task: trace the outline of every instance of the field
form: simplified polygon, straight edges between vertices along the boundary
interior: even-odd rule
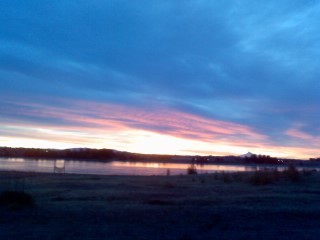
[[[75,239],[79,240],[84,239],[160,239],[173,239],[180,240],[203,239],[319,239],[320,229],[320,174],[316,172],[285,173],[272,172],[242,173],[225,173],[201,175],[167,176],[108,176],[5,172],[0,172],[0,239]],[[7,192],[14,193],[24,193],[30,199],[18,201],[13,198],[6,202]]]

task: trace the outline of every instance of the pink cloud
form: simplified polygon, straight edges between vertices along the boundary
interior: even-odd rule
[[[26,137],[50,140],[68,142],[85,146],[90,143],[90,147],[94,144],[100,145],[102,140],[120,142],[124,144],[131,141],[127,139],[134,136],[122,135],[120,134],[134,130],[141,130],[171,136],[182,139],[194,140],[200,142],[205,142],[211,144],[225,146],[232,146],[244,149],[252,149],[258,152],[262,149],[273,152],[284,152],[288,155],[307,156],[317,151],[312,147],[308,148],[302,147],[280,146],[271,142],[268,137],[255,131],[248,126],[236,123],[206,118],[164,107],[160,108],[146,109],[113,104],[109,104],[85,101],[65,101],[61,100],[62,104],[51,106],[46,104],[23,101],[16,103],[19,107],[15,113],[22,117],[16,118],[7,116],[6,121],[2,121],[4,124],[19,127],[19,131],[12,130],[11,135],[21,135],[21,137]],[[303,132],[296,128],[292,128],[285,133],[294,138],[308,141],[313,137]],[[207,154],[210,150],[200,149]],[[46,129],[51,131],[39,131],[39,129]],[[192,152],[192,149],[185,150]]]
[[[85,101],[61,101],[60,105],[50,106],[40,103],[29,102],[25,100],[18,103],[14,101],[10,102],[19,106],[17,113],[22,117],[20,119],[14,119],[19,126],[32,127],[39,127],[65,131],[87,132],[91,134],[106,133],[135,129],[144,130],[174,136],[180,138],[212,142],[226,142],[234,144],[240,144],[258,142],[267,140],[266,136],[259,134],[255,132],[247,126],[235,123],[210,119],[167,108],[142,109],[137,107],[129,107],[121,105],[109,104]],[[12,119],[8,119],[7,123],[12,123]]]
[[[138,128],[161,133],[169,134],[177,137],[202,140],[205,141],[211,141],[225,138],[226,137],[232,137],[234,138],[238,136],[243,139],[252,139],[262,141],[267,140],[267,137],[261,134],[255,132],[247,126],[235,123],[210,119],[177,111],[172,109],[164,108],[148,110],[130,107],[116,105],[85,102],[75,103],[77,109],[83,107],[86,109],[91,109],[89,112],[95,117],[82,117],[81,119],[89,123],[95,123],[103,126],[111,123],[128,128]]]

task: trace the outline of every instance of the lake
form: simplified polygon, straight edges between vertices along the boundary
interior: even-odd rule
[[[184,163],[168,163],[136,162],[114,161],[108,162],[88,161],[66,160],[61,159],[57,160],[32,159],[16,158],[0,158],[0,170],[10,170],[30,172],[59,172],[83,174],[119,175],[166,175],[169,170],[170,175],[175,175],[186,174],[186,171],[190,164]],[[222,171],[229,172],[234,172],[253,171],[268,168],[282,170],[286,167],[282,166],[272,166],[242,165],[230,164],[226,165],[220,164],[207,164],[205,165],[195,165],[198,173],[203,174],[203,173],[222,172]]]

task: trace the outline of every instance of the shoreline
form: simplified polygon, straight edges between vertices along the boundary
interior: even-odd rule
[[[15,171],[28,172],[51,173],[81,174],[98,175],[129,175],[137,176],[141,175],[150,176],[154,175],[158,176],[169,175],[187,175],[187,169],[193,164],[187,163],[150,162],[130,161],[122,161],[102,162],[98,161],[58,160],[56,164],[54,159],[48,160],[28,158],[30,159],[0,158],[0,163],[2,162],[0,171]],[[245,163],[210,163],[206,164],[194,164],[199,175],[200,174],[207,174],[221,172],[252,172],[264,170],[273,171],[284,171],[290,167],[290,164],[267,164]],[[303,165],[299,164],[294,166],[301,171],[320,171],[320,165]]]

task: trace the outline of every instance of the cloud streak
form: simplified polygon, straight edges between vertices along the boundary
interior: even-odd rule
[[[222,149],[226,148],[231,153],[253,149],[275,154],[280,147],[275,144],[269,136],[260,134],[247,126],[236,123],[210,119],[180,112],[174,109],[163,109],[146,110],[126,106],[84,101],[61,101],[50,105],[19,100],[20,101],[7,101],[8,109],[15,109],[14,113],[6,110],[1,119],[4,124],[0,135],[11,138],[34,139],[40,140],[44,139],[50,142],[62,142],[64,147],[68,142],[70,146],[104,146],[115,146],[125,144],[138,146],[140,141],[140,152],[150,152],[150,148],[156,152],[166,151],[164,142],[173,140],[182,146],[175,148],[178,153],[191,153],[204,154],[208,152],[212,154],[221,154]],[[311,136],[294,129],[292,129],[283,134],[297,140],[310,140]],[[157,150],[150,146],[146,147],[146,142],[151,142],[155,139],[160,139],[162,145]],[[190,147],[191,143],[197,143],[200,147],[193,149],[183,148],[188,141],[187,147]],[[295,148],[295,144],[282,147],[282,151],[288,151]],[[213,150],[206,150],[203,146]],[[315,141],[314,147],[319,142]],[[20,106],[19,111],[16,105]],[[297,150],[302,151],[302,148]]]

